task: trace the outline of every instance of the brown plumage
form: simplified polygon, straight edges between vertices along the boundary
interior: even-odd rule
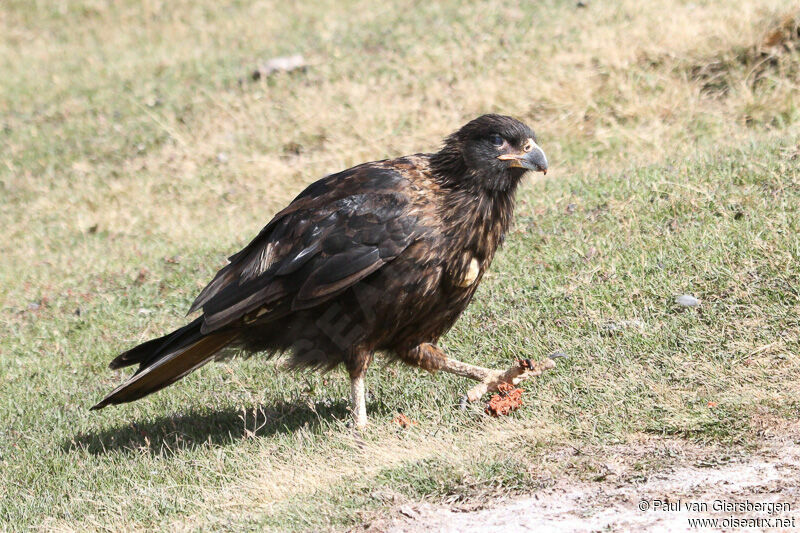
[[[139,363],[138,371],[92,409],[135,400],[169,385],[214,358],[223,348],[236,347],[269,355],[289,353],[289,366],[329,369],[344,363],[352,378],[355,418],[359,426],[367,422],[363,400],[363,376],[376,351],[431,371],[444,370],[477,379],[485,379],[487,370],[448,359],[433,343],[450,328],[468,304],[511,223],[515,190],[525,171],[547,171],[547,161],[531,129],[513,118],[486,114],[470,122],[446,139],[441,151],[362,164],[314,182],[268,223],[255,239],[234,256],[199,295],[188,312],[203,309],[200,317],[169,335],[143,343],[112,360],[111,369]]]

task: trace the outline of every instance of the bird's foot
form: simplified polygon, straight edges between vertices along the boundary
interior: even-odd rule
[[[544,372],[555,367],[555,362],[549,358],[542,361],[534,361],[530,359],[519,360],[516,364],[506,371],[490,370],[485,378],[467,392],[465,397],[467,402],[474,402],[480,400],[481,397],[488,392],[496,392],[501,384],[506,383],[513,385],[517,385],[523,381],[530,378],[539,376]],[[464,402],[462,398],[462,407]]]

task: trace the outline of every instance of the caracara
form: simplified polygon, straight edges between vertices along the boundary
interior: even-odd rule
[[[548,162],[531,128],[508,116],[486,115],[476,118],[445,139],[440,151],[366,163],[325,177],[309,186],[263,228],[257,237],[232,257],[198,296],[188,312],[202,311],[190,324],[122,353],[109,364],[112,369],[137,364],[138,370],[92,409],[136,400],[161,389],[192,372],[229,349],[288,355],[288,367],[329,370],[343,363],[351,379],[353,416],[357,427],[367,424],[364,375],[376,352],[429,371],[446,371],[481,382],[468,396],[471,401],[503,381],[515,381],[549,367],[547,362],[521,364],[504,373],[449,359],[434,343],[450,328],[469,303],[512,222],[515,191],[527,171],[547,172]]]

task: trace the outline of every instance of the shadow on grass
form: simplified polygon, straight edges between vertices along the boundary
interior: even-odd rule
[[[71,439],[63,442],[61,448],[66,452],[83,449],[95,455],[121,451],[135,453],[145,452],[154,455],[169,456],[180,450],[192,448],[203,445],[227,445],[248,438],[290,433],[304,427],[312,429],[339,420],[346,420],[349,416],[349,404],[344,399],[329,403],[318,403],[313,406],[302,402],[284,402],[269,406],[262,405],[245,409],[225,409],[217,411],[198,409],[172,415],[159,417],[151,421],[134,421],[113,428],[77,434]]]

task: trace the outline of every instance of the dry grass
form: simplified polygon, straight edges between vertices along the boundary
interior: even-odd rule
[[[800,4],[783,1],[620,3],[546,2],[517,7],[502,3],[342,3],[63,1],[10,1],[0,7],[0,69],[5,75],[0,91],[0,274],[0,386],[10,391],[0,413],[10,426],[0,430],[0,521],[52,530],[129,529],[326,528],[359,522],[363,511],[392,505],[370,494],[398,485],[405,498],[478,498],[507,491],[531,490],[567,467],[537,458],[552,445],[598,446],[664,433],[712,444],[756,446],[761,421],[795,416],[798,384],[797,257],[798,60]],[[371,373],[375,427],[357,443],[343,424],[345,382],[337,375],[296,378],[254,359],[210,367],[167,393],[129,408],[90,416],[84,408],[120,378],[102,367],[113,352],[181,322],[182,311],[208,276],[306,183],[361,161],[435,149],[443,136],[483,111],[513,114],[535,126],[553,170],[522,191],[518,226],[476,302],[446,342],[457,355],[499,362],[570,346],[570,363],[531,391],[531,406],[508,421],[488,421],[476,413],[456,413],[450,406],[463,383],[392,368]],[[263,58],[302,52],[310,68],[252,83],[247,74]],[[681,313],[670,303],[674,295],[692,289],[704,298],[702,313]],[[400,408],[421,424],[400,432],[389,421]],[[644,324],[644,329],[608,334],[607,323]]]
[[[698,142],[745,135],[748,120],[765,124],[794,110],[797,80],[781,76],[769,90],[755,91],[734,79],[724,100],[707,96],[701,74],[696,81],[686,72],[723,61],[735,52],[765,42],[786,2],[730,4],[674,2],[657,8],[636,2],[593,6],[587,10],[555,5],[533,14],[483,3],[465,7],[415,6],[430,22],[405,20],[406,6],[380,7],[356,3],[338,10],[338,18],[324,28],[330,6],[275,6],[268,2],[236,10],[208,6],[193,9],[157,2],[143,9],[134,4],[112,9],[101,1],[90,8],[65,3],[64,13],[34,26],[25,7],[5,13],[4,33],[10,34],[3,56],[16,90],[5,100],[6,124],[13,132],[24,128],[32,115],[42,122],[29,138],[64,140],[67,153],[37,153],[31,162],[25,154],[33,151],[26,138],[8,144],[3,158],[12,176],[5,186],[29,199],[23,212],[12,213],[21,228],[52,215],[57,206],[70,205],[73,216],[61,223],[74,232],[98,225],[115,235],[146,226],[157,236],[181,242],[211,238],[240,243],[305,182],[361,161],[435,148],[442,136],[480,111],[502,111],[535,124],[556,163],[554,179],[577,171],[596,172],[600,160],[606,169],[678,158],[692,152]],[[299,27],[314,37],[295,43],[314,65],[307,74],[283,76],[265,83],[237,83],[261,55],[292,51],[290,35]],[[443,42],[435,20],[458,12],[459,20]],[[498,27],[519,29],[502,37],[491,32]],[[36,58],[22,69],[14,58]],[[360,57],[348,56],[358,38]],[[71,132],[80,126],[84,135],[70,141]],[[397,20],[389,35],[382,21]],[[136,143],[137,132],[153,136]],[[80,26],[63,23],[82,16]],[[220,211],[219,197],[228,198]]]

